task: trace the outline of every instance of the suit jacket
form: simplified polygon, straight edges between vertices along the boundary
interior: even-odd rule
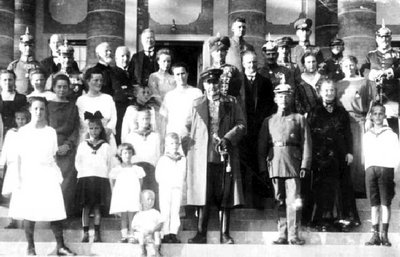
[[[155,53],[153,56],[153,65],[149,65],[148,67],[143,67],[144,59],[148,58],[145,54],[143,50],[142,50],[133,55],[130,61],[128,70],[131,82],[133,84],[142,83],[140,84],[147,85],[148,83],[148,78],[150,74],[158,70],[158,66],[155,60]],[[147,77],[143,77],[143,70],[147,68]]]
[[[210,136],[209,131],[210,122],[208,102],[206,95],[194,101],[191,119],[189,120],[187,125],[190,132],[190,137],[186,140],[188,144],[187,163],[187,204],[190,205],[202,206],[206,204],[207,174],[208,153]],[[220,102],[219,114],[220,124],[219,122],[218,136],[221,138],[226,138],[233,144],[233,151],[230,159],[232,168],[233,180],[232,192],[233,192],[232,206],[243,204],[244,200],[242,189],[238,148],[238,144],[243,135],[245,134],[246,128],[244,117],[239,105],[234,98],[229,98],[229,101]]]
[[[253,81],[254,82],[250,82],[245,74],[242,74],[244,87],[243,90],[244,99],[242,99],[242,108],[245,115],[248,127],[247,131],[248,135],[253,135],[257,136],[262,123],[265,118],[274,113],[275,109],[273,86],[270,80],[257,72]],[[251,90],[253,88],[256,92]]]

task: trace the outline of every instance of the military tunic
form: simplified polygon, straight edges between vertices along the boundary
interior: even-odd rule
[[[234,38],[230,38],[230,46],[228,50],[226,58],[226,62],[232,65],[233,65],[239,69],[239,71],[242,71],[242,54],[246,51],[254,51],[254,47],[243,39],[239,40]]]
[[[41,66],[39,62],[35,60],[31,59],[28,59],[28,61],[20,60],[22,59],[17,59],[10,63],[7,68],[8,70],[12,70],[16,75],[16,79],[15,83],[16,87],[16,91],[21,94],[27,95],[31,93],[33,90],[32,86],[30,85],[29,76],[29,72],[34,69],[41,68]]]

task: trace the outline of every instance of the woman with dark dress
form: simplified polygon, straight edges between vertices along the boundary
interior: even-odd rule
[[[63,177],[62,189],[67,216],[70,216],[76,214],[76,209],[74,205],[76,180],[75,159],[76,147],[78,143],[79,133],[79,116],[77,107],[74,102],[67,100],[69,93],[70,80],[65,74],[60,74],[55,76],[52,83],[56,97],[48,103],[49,121],[49,125],[55,129],[57,134],[58,148],[56,157],[56,161],[62,173]]]
[[[5,132],[12,128],[16,126],[14,116],[16,111],[20,110],[24,107],[27,107],[27,100],[25,95],[17,93],[15,89],[15,84],[16,76],[14,72],[9,70],[2,69],[0,72],[0,85],[2,89],[1,95],[3,102],[3,110],[2,115],[4,126],[4,130]]]
[[[353,162],[352,147],[352,138],[349,115],[343,107],[337,105],[336,100],[336,89],[333,81],[329,80],[324,80],[321,84],[319,92],[322,102],[318,103],[308,116],[311,131],[313,146],[312,170],[314,174],[312,188],[314,201],[316,206],[312,221],[324,231],[333,228],[334,222],[345,218],[346,211],[351,211],[348,206],[343,205],[344,201],[354,200],[354,195],[346,194],[347,190],[342,190],[341,185],[342,180],[350,181],[349,170],[349,165]],[[334,206],[336,205],[338,209],[338,216],[334,217]],[[352,217],[358,219],[357,209]]]

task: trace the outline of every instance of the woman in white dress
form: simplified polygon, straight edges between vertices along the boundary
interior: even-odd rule
[[[364,133],[364,127],[369,106],[369,104],[372,99],[372,89],[366,78],[357,75],[357,59],[353,56],[347,56],[342,59],[341,63],[341,67],[346,77],[337,83],[337,95],[338,103],[344,107],[349,112],[351,129],[353,140],[353,151],[354,159],[351,168],[351,174],[355,192],[362,192],[365,190],[364,173],[364,166],[361,155],[362,151],[362,136]]]
[[[103,117],[102,122],[107,134],[107,140],[112,148],[112,152],[116,154],[116,145],[115,136],[117,119],[117,115],[115,103],[113,99],[110,95],[102,93],[101,89],[103,85],[103,79],[102,71],[98,69],[94,68],[90,68],[85,72],[84,78],[88,86],[88,92],[77,99],[76,104],[77,105],[80,119],[80,124],[79,137],[81,142],[87,138],[88,125],[84,117],[85,112],[95,113],[96,111],[100,111]]]
[[[63,256],[71,256],[76,255],[64,245],[62,221],[66,218],[64,203],[61,187],[62,179],[62,174],[56,163],[55,158],[58,148],[56,131],[47,125],[46,116],[46,108],[47,102],[45,98],[41,97],[30,97],[30,105],[31,121],[19,130],[18,143],[20,147],[17,151],[17,171],[18,175],[17,190],[18,197],[12,212],[9,214],[13,218],[24,220],[24,225],[25,233],[28,244],[27,255],[36,255],[34,243],[34,230],[35,222],[40,221],[50,221],[52,231],[56,239],[57,243],[55,254]]]

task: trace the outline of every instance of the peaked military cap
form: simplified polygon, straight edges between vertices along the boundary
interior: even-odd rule
[[[312,20],[308,18],[301,18],[296,21],[295,21],[294,25],[294,29],[297,30],[299,29],[308,30],[311,28],[312,24]]]
[[[278,48],[279,47],[289,47],[293,46],[293,39],[290,37],[284,37],[277,39],[275,42]]]
[[[293,92],[291,86],[287,84],[280,84],[275,87],[274,92],[276,94],[282,93],[291,94]]]
[[[200,80],[204,82],[218,83],[219,81],[220,75],[222,74],[222,70],[220,69],[210,69],[205,71],[200,74]]]
[[[340,46],[344,46],[344,41],[342,39],[335,37],[332,41],[331,39],[330,46],[334,46],[338,45]]]

